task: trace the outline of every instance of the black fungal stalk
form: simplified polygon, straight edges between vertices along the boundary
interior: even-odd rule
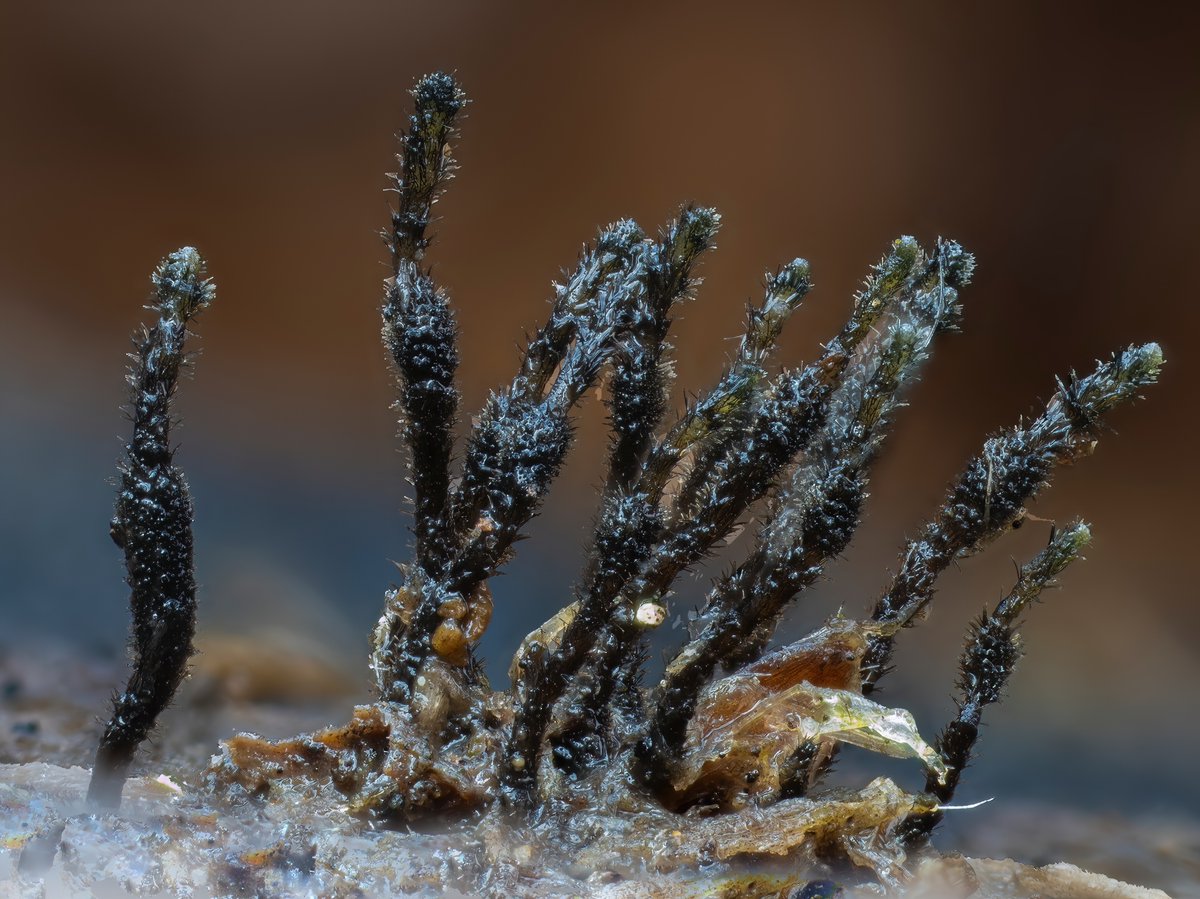
[[[1070,563],[1078,559],[1091,541],[1090,529],[1083,521],[1075,521],[1060,531],[1052,532],[1049,544],[1038,556],[1020,569],[1015,587],[991,614],[985,611],[969,628],[967,645],[960,660],[958,713],[937,738],[935,747],[950,773],[943,781],[932,772],[927,775],[925,790],[944,806],[951,802],[963,772],[970,761],[985,706],[999,701],[1021,654],[1020,640],[1016,628],[1020,616]],[[908,816],[897,831],[901,840],[910,846],[924,841],[943,818],[942,811],[932,810]]]
[[[1155,381],[1164,360],[1159,345],[1152,343],[1122,350],[1083,379],[1073,374],[1067,383],[1060,382],[1044,413],[1028,425],[1023,423],[987,440],[981,454],[970,461],[935,517],[906,548],[900,569],[872,612],[872,619],[888,628],[873,640],[864,663],[864,692],[870,693],[888,668],[897,629],[911,623],[933,598],[935,582],[951,562],[976,552],[1022,517],[1025,507],[1048,482],[1054,466],[1073,462],[1093,451],[1100,436],[1101,417]]]
[[[423,586],[403,635],[393,628],[383,639],[375,664],[382,694],[396,698],[408,696],[430,651],[440,653],[436,636],[454,618],[438,614],[448,603],[478,603],[477,591],[498,567],[507,561],[519,532],[537,510],[563,462],[571,442],[570,413],[616,351],[618,337],[627,328],[644,293],[646,273],[644,235],[635,222],[621,221],[600,234],[595,248],[585,251],[574,277],[559,291],[548,323],[530,343],[522,368],[507,391],[491,395],[469,440],[459,486],[451,498],[445,517],[454,548],[436,574]]]
[[[130,375],[133,434],[121,472],[120,491],[110,531],[113,540],[124,552],[131,596],[133,671],[125,690],[115,698],[113,713],[100,741],[88,794],[89,802],[101,807],[117,807],[134,755],[175,693],[185,673],[195,627],[195,584],[193,564],[192,504],[183,474],[173,463],[171,402],[185,358],[184,349],[190,321],[210,303],[216,291],[197,250],[185,247],[166,257],[152,276],[159,322],[136,338]]]
[[[429,241],[426,233],[439,192],[454,170],[448,142],[454,133],[455,121],[466,102],[464,94],[447,75],[432,75],[420,81],[413,92],[417,108],[402,139],[401,173],[393,177],[398,201],[388,239],[394,268],[383,306],[383,339],[400,377],[398,406],[402,414],[402,433],[411,451],[410,471],[414,492],[415,554],[424,571],[432,575],[445,561],[447,549],[441,520],[448,497],[452,430],[459,400],[454,378],[458,363],[456,325],[446,294],[435,284],[428,270],[420,267]]]
[[[1141,389],[1155,382],[1163,361],[1161,349],[1154,343],[1127,348],[1083,378],[1073,375],[1067,383],[1060,382],[1044,413],[1028,424],[1023,422],[987,440],[981,453],[972,459],[951,489],[938,513],[905,548],[901,566],[870,616],[881,628],[870,640],[862,664],[862,692],[869,696],[890,669],[890,661],[898,631],[918,621],[920,613],[931,603],[938,578],[953,561],[973,555],[1024,517],[1025,507],[1048,483],[1056,465],[1070,463],[1093,452],[1101,432],[1101,416],[1122,403],[1136,397]],[[788,791],[799,796],[822,774],[820,767],[800,766]],[[804,747],[805,754],[813,756],[812,747]]]
[[[720,221],[714,210],[687,207],[647,252],[645,298],[636,311],[625,337],[626,343],[615,360],[610,409],[614,438],[609,460],[609,474],[576,608],[554,652],[523,661],[515,688],[518,699],[510,744],[506,753],[505,781],[511,799],[529,802],[536,779],[535,770],[526,761],[536,759],[554,704],[559,700],[611,615],[616,595],[650,551],[661,530],[661,514],[655,502],[641,490],[636,476],[666,407],[667,376],[663,358],[671,308],[688,293],[692,280],[691,270],[698,257],[710,247]]]
[[[674,306],[688,296],[696,283],[692,270],[701,255],[711,248],[721,220],[715,209],[687,206],[649,250],[647,262],[647,285],[645,301],[637,310],[615,359],[609,385],[611,396],[609,407],[614,441],[610,455],[606,494],[631,491],[658,427],[667,410],[671,378],[666,339]]]
[[[899,570],[873,610],[859,619],[834,614],[823,627],[785,647],[770,646],[787,609],[849,544],[860,522],[873,460],[939,335],[960,325],[959,292],[971,282],[975,259],[954,241],[940,240],[927,252],[912,237],[897,238],[852,301],[848,322],[803,366],[774,361],[781,328],[813,288],[809,264],[799,257],[767,276],[762,301],[749,309],[742,340],[719,381],[671,420],[666,416],[672,376],[668,335],[676,306],[695,292],[699,259],[713,246],[721,219],[712,208],[688,205],[653,239],[627,219],[604,228],[554,294],[546,322],[529,340],[512,381],[489,396],[455,457],[458,349],[454,313],[424,263],[433,206],[454,168],[449,147],[467,99],[453,78],[439,73],[419,80],[393,186],[398,199],[386,241],[393,261],[382,310],[384,344],[394,365],[414,500],[414,555],[387,596],[370,657],[380,696],[344,727],[273,744],[244,734],[231,739],[206,775],[206,788],[259,803],[298,796],[379,823],[405,825],[433,815],[472,818],[478,844],[461,857],[489,858],[495,866],[456,888],[511,895],[531,863],[614,873],[759,865],[765,856],[788,857],[791,886],[807,882],[802,865],[869,865],[878,881],[895,886],[907,852],[928,840],[972,756],[984,706],[998,701],[1019,655],[1016,619],[1085,547],[1089,529],[1078,521],[1053,534],[1048,549],[1022,569],[1014,593],[974,624],[960,666],[958,714],[931,746],[908,713],[872,699],[899,632],[928,608],[940,573],[1011,528],[1057,467],[1091,453],[1104,415],[1155,381],[1163,360],[1157,344],[1129,347],[1088,375],[1062,382],[1041,416],[989,438],[903,556]],[[100,744],[90,795],[96,805],[115,806],[135,751],[183,678],[194,628],[191,504],[169,444],[170,408],[189,322],[213,297],[200,257],[190,248],[169,256],[155,275],[160,322],[139,339],[133,372],[134,428],[112,535],[125,550],[132,597],[134,672]],[[493,614],[489,582],[512,556],[521,531],[538,511],[573,444],[573,417],[585,394],[605,394],[612,436],[598,511],[574,600],[526,637],[512,658],[510,686],[492,689],[474,652]],[[669,619],[678,581],[753,517],[759,523],[747,554],[715,582],[657,685],[642,684],[649,633]],[[820,778],[845,743],[924,764],[925,791],[913,794],[882,777],[858,792],[822,790]],[[509,851],[496,822],[520,831],[521,859]]]
[[[670,766],[667,760],[680,751],[698,696],[719,666],[729,671],[762,654],[787,603],[819,578],[826,563],[846,548],[857,525],[865,493],[867,469],[883,437],[883,429],[899,401],[899,389],[915,378],[936,333],[955,327],[958,320],[957,288],[969,281],[974,262],[954,243],[943,243],[928,261],[914,240],[901,237],[858,299],[859,306],[887,311],[874,340],[857,348],[852,371],[845,375],[825,408],[822,428],[808,444],[787,485],[779,487],[770,518],[748,560],[718,582],[700,614],[691,639],[668,665],[665,677],[654,693],[651,726],[637,750],[645,779],[659,790],[667,783]]]

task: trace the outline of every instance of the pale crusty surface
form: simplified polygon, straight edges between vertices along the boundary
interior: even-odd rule
[[[305,817],[303,808],[212,808],[166,777],[131,779],[120,814],[89,815],[84,801],[89,773],[85,768],[32,763],[0,766],[0,896],[21,899],[140,896],[155,897],[209,897],[247,895],[262,897],[441,896],[469,895],[627,897],[777,896],[783,862],[765,858],[757,870],[707,872],[702,870],[642,871],[640,876],[539,870],[531,849],[485,825],[459,827],[440,834],[376,830],[335,809]],[[1034,868],[1015,861],[933,856],[911,861],[907,884],[886,894],[945,899],[1165,899],[1167,893],[1122,882],[1063,863]],[[880,895],[879,889],[850,887],[848,896]],[[490,859],[497,864],[491,875],[481,869]]]
[[[672,850],[668,828],[657,845],[631,831],[614,832],[575,853],[574,866],[540,867],[535,846],[495,822],[454,824],[441,834],[375,828],[333,803],[216,804],[197,778],[223,735],[245,726],[282,737],[345,718],[347,697],[308,707],[244,701],[244,687],[226,692],[219,681],[195,677],[171,713],[173,720],[139,766],[149,775],[131,779],[119,814],[89,815],[84,802],[99,713],[116,678],[113,667],[41,650],[1,653],[0,752],[0,765],[0,899],[145,896],[181,897],[454,895],[643,897],[771,896],[807,862],[795,853],[781,858],[763,857],[753,870],[728,871],[716,865],[655,870],[654,856]],[[1024,860],[1058,858],[1106,872],[1093,874],[1067,863],[1035,867],[1015,861],[933,856],[906,860],[892,893],[926,897],[1028,897],[1090,899],[1200,896],[1200,825],[1182,821],[1131,820],[997,803],[969,814],[975,825],[959,848],[1005,852]],[[622,843],[639,868],[606,863]],[[892,796],[884,783],[875,794],[881,802]],[[850,895],[879,895],[879,890],[851,890]],[[1154,884],[1167,892],[1130,883]]]

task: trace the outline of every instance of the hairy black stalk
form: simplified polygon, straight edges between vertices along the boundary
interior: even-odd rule
[[[1052,531],[1049,544],[1039,555],[1020,569],[1015,587],[992,613],[985,612],[970,626],[967,643],[959,663],[957,714],[937,738],[934,746],[950,774],[942,780],[932,771],[927,774],[925,791],[936,798],[941,806],[952,801],[963,772],[968,765],[978,736],[984,707],[999,701],[1021,654],[1017,624],[1020,616],[1070,563],[1078,559],[1091,540],[1090,527],[1081,521],[1074,521],[1061,531]],[[925,841],[943,817],[943,811],[934,810],[909,816],[900,826],[899,833],[905,844],[913,845]]]
[[[443,517],[448,497],[452,435],[459,399],[454,379],[458,361],[456,324],[447,297],[421,263],[430,240],[426,232],[440,191],[453,172],[454,165],[448,149],[457,117],[466,104],[465,95],[449,75],[435,74],[423,78],[412,92],[417,107],[402,138],[401,171],[393,178],[398,201],[387,238],[392,257],[392,276],[387,286],[382,312],[383,340],[399,375],[399,399],[402,435],[410,451],[410,474],[413,488],[415,549],[416,560],[429,575],[445,562],[447,550]]]
[[[133,433],[121,471],[120,490],[110,531],[115,544],[124,550],[132,616],[133,671],[124,691],[115,698],[113,713],[99,743],[87,799],[96,806],[114,808],[120,805],[122,789],[138,746],[145,740],[182,681],[192,649],[196,610],[192,531],[193,509],[184,475],[173,463],[171,402],[182,366],[189,322],[212,301],[215,291],[198,251],[185,247],[166,257],[153,274],[158,323],[136,337],[130,376]]]

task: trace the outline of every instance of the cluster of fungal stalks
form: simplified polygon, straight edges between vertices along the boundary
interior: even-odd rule
[[[511,384],[491,395],[474,421],[453,474],[458,414],[456,324],[448,299],[425,264],[433,206],[454,167],[448,148],[466,99],[452,77],[439,73],[419,80],[394,182],[397,202],[386,238],[393,262],[382,311],[384,343],[395,367],[415,507],[413,556],[387,597],[370,653],[379,698],[342,727],[274,744],[244,734],[229,740],[207,773],[208,789],[234,802],[302,795],[373,820],[413,823],[448,814],[503,821],[531,847],[562,847],[566,865],[581,872],[711,864],[764,854],[866,865],[885,880],[930,835],[971,756],[984,706],[998,700],[1019,656],[1019,616],[1089,542],[1088,526],[1077,521],[1052,531],[1046,549],[1022,568],[1012,594],[971,626],[960,666],[958,714],[930,745],[908,714],[873,700],[901,631],[921,618],[942,571],[1015,525],[1056,468],[1092,452],[1104,414],[1155,380],[1163,359],[1156,344],[1125,348],[1087,375],[1061,381],[1042,413],[989,438],[949,490],[944,503],[904,550],[898,570],[872,610],[861,620],[838,615],[797,643],[770,649],[776,627],[790,606],[847,546],[859,522],[872,460],[936,338],[960,323],[959,291],[971,278],[975,260],[958,243],[941,240],[929,251],[907,236],[894,241],[853,300],[848,322],[799,368],[771,366],[777,336],[811,288],[808,262],[796,258],[767,277],[762,303],[750,308],[740,345],[717,384],[668,422],[669,331],[674,310],[693,291],[697,262],[713,243],[721,221],[713,209],[687,205],[655,238],[627,219],[603,229],[554,296],[548,320],[529,341]],[[160,321],[138,339],[132,374],[134,426],[112,533],[126,555],[133,610],[134,672],[99,746],[90,797],[100,805],[116,805],[134,753],[185,674],[194,622],[190,500],[171,457],[169,408],[190,320],[212,300],[213,288],[194,249],[170,255],[154,275]],[[574,407],[601,385],[613,435],[590,548],[571,602],[523,641],[510,667],[511,685],[493,690],[474,651],[493,613],[488,582],[512,556],[521,530],[537,512],[572,445]],[[761,525],[746,558],[716,581],[658,684],[642,682],[648,633],[668,618],[672,585],[754,514]],[[927,775],[924,792],[908,793],[881,777],[860,791],[823,789],[822,778],[842,743],[919,760]]]

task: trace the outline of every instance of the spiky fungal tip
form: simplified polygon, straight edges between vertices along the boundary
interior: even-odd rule
[[[156,293],[160,314],[185,322],[197,314],[210,304],[215,295],[215,285],[207,275],[206,263],[199,252],[193,247],[184,247],[169,254],[156,268],[151,277]]]

